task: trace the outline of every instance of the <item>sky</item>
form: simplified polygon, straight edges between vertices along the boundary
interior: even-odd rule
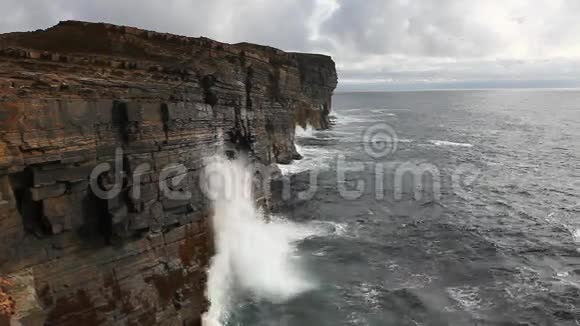
[[[0,0],[0,32],[25,31],[49,27],[61,20],[70,19],[112,23],[189,36],[204,36],[228,43],[249,42],[264,44],[290,51],[315,52],[331,55],[336,62],[339,74],[339,90],[396,90],[453,88],[580,87],[580,0],[310,0],[23,0]]]

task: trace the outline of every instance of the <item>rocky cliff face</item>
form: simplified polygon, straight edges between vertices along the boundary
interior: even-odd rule
[[[294,147],[294,126],[308,124],[321,128],[327,127],[331,96],[337,80],[333,60],[323,55],[288,53],[272,48],[243,43],[232,45],[201,38],[190,38],[120,26],[70,21],[43,31],[0,35],[0,280],[0,294],[12,316],[0,316],[0,325],[18,321],[25,325],[91,325],[114,324],[139,325],[196,325],[204,307],[205,270],[212,253],[212,240],[208,220],[210,206],[197,185],[206,157],[227,148],[245,150],[260,163],[287,163],[299,156]],[[171,192],[191,192],[189,197],[167,198],[158,186],[160,180],[173,181],[178,174],[184,178],[179,183],[169,182]],[[90,183],[117,193],[109,198],[95,192]],[[163,172],[170,163],[177,163],[186,168],[169,175]],[[104,167],[109,169],[97,175],[94,170]]]

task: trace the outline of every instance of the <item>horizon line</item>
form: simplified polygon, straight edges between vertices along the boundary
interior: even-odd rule
[[[580,91],[580,87],[493,87],[489,88],[431,88],[409,89],[404,89],[364,90],[335,90],[333,94],[346,93],[376,93],[399,92],[419,92],[442,91],[487,91],[494,90],[499,91],[522,90],[541,90],[564,91]]]

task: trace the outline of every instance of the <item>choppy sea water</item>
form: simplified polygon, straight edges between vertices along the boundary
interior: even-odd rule
[[[292,196],[278,214],[303,225],[324,230],[298,241],[295,255],[301,258],[306,271],[316,287],[287,301],[273,302],[249,295],[236,298],[228,325],[580,325],[580,91],[498,90],[494,91],[452,91],[336,94],[333,100],[334,126],[328,131],[301,130],[297,140],[298,150],[305,156],[302,161],[283,167],[283,172],[292,179]]]

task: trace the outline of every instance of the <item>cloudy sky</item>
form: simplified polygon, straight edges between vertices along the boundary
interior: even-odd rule
[[[67,19],[108,22],[191,36],[205,36],[230,43],[245,41],[266,44],[287,50],[325,53],[333,56],[339,69],[340,90],[362,90],[436,88],[539,87],[580,87],[580,0],[295,0],[70,0],[0,0],[0,32],[21,31],[45,28]]]

